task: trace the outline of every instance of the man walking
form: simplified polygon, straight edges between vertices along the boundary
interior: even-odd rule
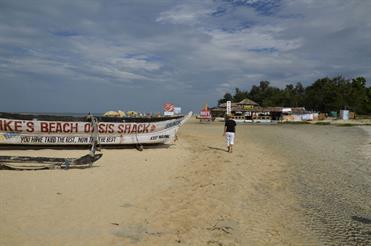
[[[234,145],[235,132],[236,122],[232,119],[230,115],[227,115],[225,123],[224,131],[223,136],[226,136],[226,138],[228,150],[229,153],[232,153],[233,143]]]

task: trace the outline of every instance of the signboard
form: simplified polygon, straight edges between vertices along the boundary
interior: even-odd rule
[[[174,112],[174,105],[171,103],[168,102],[164,104],[163,107],[164,111],[167,112]]]
[[[249,110],[254,108],[254,105],[243,105],[243,109],[245,110]]]
[[[227,115],[231,114],[231,101],[227,101],[226,104],[226,111]]]
[[[0,118],[0,144],[49,144],[64,145],[87,144],[91,143],[94,129],[90,122],[48,121],[29,120],[7,119]],[[99,122],[97,128],[99,135],[99,141],[103,144],[122,144],[149,143],[164,142],[172,139],[184,119],[181,118],[164,121],[156,122],[124,123],[126,122]]]
[[[93,137],[86,135],[59,135],[51,134],[53,135],[40,134],[6,133],[0,133],[0,144],[11,144],[34,145],[90,145],[93,141]],[[146,134],[141,134],[137,136],[129,135],[108,135],[106,134],[98,136],[98,140],[100,144],[110,145],[113,144],[126,144],[149,143],[158,143],[171,141],[174,137],[177,130],[176,127],[173,127],[163,131],[150,133]]]
[[[39,121],[8,119],[0,119],[0,132],[30,133],[60,134],[91,134],[94,130],[92,124],[89,122],[79,122],[57,121]],[[129,123],[107,122],[102,122],[98,123],[98,130],[99,134],[130,134],[147,133],[159,130],[162,130],[166,128],[166,121],[160,121],[162,122],[136,123]]]
[[[181,114],[181,107],[174,107],[174,113],[177,114]]]
[[[174,114],[174,112],[173,111],[169,112],[170,111],[164,111],[164,115],[167,116],[173,116]]]

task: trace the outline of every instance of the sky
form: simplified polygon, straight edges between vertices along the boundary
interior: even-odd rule
[[[183,113],[190,110],[197,112],[206,103],[213,107],[226,92],[233,93],[236,87],[246,91],[263,80],[269,80],[271,85],[283,88],[289,83],[302,82],[305,86],[313,83],[316,79],[341,75],[349,79],[360,76],[365,77],[370,85],[371,75],[371,1],[366,0],[160,0],[32,0],[0,0],[0,112],[104,112],[112,110],[151,112],[161,112],[164,102],[170,102],[182,108]]]

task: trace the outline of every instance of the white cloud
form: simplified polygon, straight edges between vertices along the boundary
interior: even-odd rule
[[[232,48],[240,50],[257,49],[275,49],[278,51],[288,51],[300,47],[301,41],[298,39],[287,40],[274,37],[275,34],[281,32],[282,28],[271,26],[262,26],[241,30],[243,31],[234,32],[230,33],[217,30],[212,31],[208,33],[212,36],[212,43],[222,48]]]
[[[238,87],[246,89],[262,80],[268,80],[280,87],[286,83],[299,81],[309,83],[323,76],[333,76],[341,74],[347,77],[364,76],[371,81],[371,17],[369,13],[371,1],[309,1],[283,0],[278,2],[251,0],[222,1],[206,0],[174,1],[168,0],[156,1],[144,0],[108,2],[102,5],[99,1],[66,1],[58,3],[45,0],[38,0],[37,4],[31,4],[26,1],[16,1],[4,0],[0,9],[0,66],[2,87],[22,94],[12,86],[20,81],[60,81],[64,84],[74,80],[76,91],[85,92],[86,85],[92,82],[111,92],[118,92],[117,85],[126,92],[128,101],[148,105],[151,99],[161,100],[159,95],[172,95],[177,100],[186,102],[188,97],[193,99],[189,104],[195,105],[204,100],[201,95],[211,97],[216,101],[226,91]],[[151,92],[145,102],[138,100],[140,93],[134,87]],[[278,3],[280,7],[269,7]],[[23,76],[26,71],[30,76]]]
[[[210,9],[205,8],[205,6],[201,4],[191,5],[183,4],[175,7],[173,9],[162,12],[158,18],[155,20],[158,22],[164,22],[164,23],[168,22],[174,24],[194,24],[199,23],[200,19],[207,16],[207,15],[211,13]]]
[[[119,68],[124,69],[124,70],[127,69],[139,70],[143,69],[149,71],[153,71],[157,70],[161,68],[161,64],[154,62],[148,61],[144,58],[115,58],[111,60],[112,64]]]

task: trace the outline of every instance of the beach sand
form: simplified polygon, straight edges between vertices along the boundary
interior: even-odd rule
[[[132,149],[102,149],[103,157],[91,168],[83,169],[26,171],[0,170],[0,245],[179,245],[302,245],[320,245],[318,239],[306,225],[299,202],[287,176],[290,172],[287,160],[277,152],[268,150],[261,144],[248,137],[249,127],[237,126],[236,146],[233,153],[227,153],[224,139],[222,123],[200,124],[193,118],[181,128],[178,134],[179,138],[174,145],[145,148],[143,152]],[[0,150],[0,155],[19,155],[76,157],[86,154],[86,150]]]

